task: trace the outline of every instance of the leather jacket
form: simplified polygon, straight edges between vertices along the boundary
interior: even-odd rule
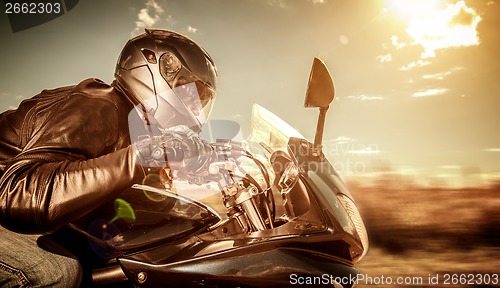
[[[133,104],[114,83],[110,85],[96,79],[87,79],[77,85],[43,91],[34,97],[22,102],[17,110],[10,110],[0,114],[0,223],[11,230],[24,233],[45,233],[53,231],[74,220],[83,216],[104,202],[112,200],[144,176],[141,166],[136,163],[130,143],[127,121],[128,114],[133,108]]]

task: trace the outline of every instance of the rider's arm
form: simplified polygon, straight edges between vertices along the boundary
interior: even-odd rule
[[[143,176],[141,167],[137,164],[130,146],[123,148],[115,142],[120,136],[118,108],[108,101],[100,99],[96,101],[81,94],[63,103],[58,107],[52,107],[49,117],[41,113],[25,121],[29,135],[28,141],[22,153],[9,161],[0,181],[0,223],[12,230],[27,233],[42,233],[52,231],[84,215],[97,206],[116,197],[125,189],[131,186],[136,178]]]

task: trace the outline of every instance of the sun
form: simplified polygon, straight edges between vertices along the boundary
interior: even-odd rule
[[[453,4],[447,3],[442,0],[390,0],[388,8],[399,17],[405,17],[408,21],[408,26],[406,31],[413,39],[416,44],[420,44],[425,50],[421,58],[434,57],[436,50],[452,47],[479,45],[479,40],[477,30],[477,25],[481,19],[477,12],[468,6],[464,1],[460,1]]]

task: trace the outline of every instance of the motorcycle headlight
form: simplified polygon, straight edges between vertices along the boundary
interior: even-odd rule
[[[338,194],[337,197],[343,206],[354,225],[363,247],[363,253],[359,259],[363,258],[367,252],[369,244],[367,232],[364,224],[360,214],[354,202],[347,196],[342,194]]]

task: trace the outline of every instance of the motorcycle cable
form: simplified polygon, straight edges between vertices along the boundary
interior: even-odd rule
[[[269,213],[270,220],[269,218],[269,221],[271,226],[273,226],[272,222],[273,223],[276,215],[275,214],[276,209],[275,200],[274,196],[272,192],[272,187],[270,183],[270,177],[268,172],[264,164],[258,159],[253,156],[249,151],[244,151],[246,152],[242,155],[250,159],[256,164],[264,178],[266,183],[267,188],[264,190],[264,194],[266,198],[268,204],[271,204],[272,209],[270,209],[272,211],[265,211]],[[269,210],[269,208],[267,204],[266,210]]]

